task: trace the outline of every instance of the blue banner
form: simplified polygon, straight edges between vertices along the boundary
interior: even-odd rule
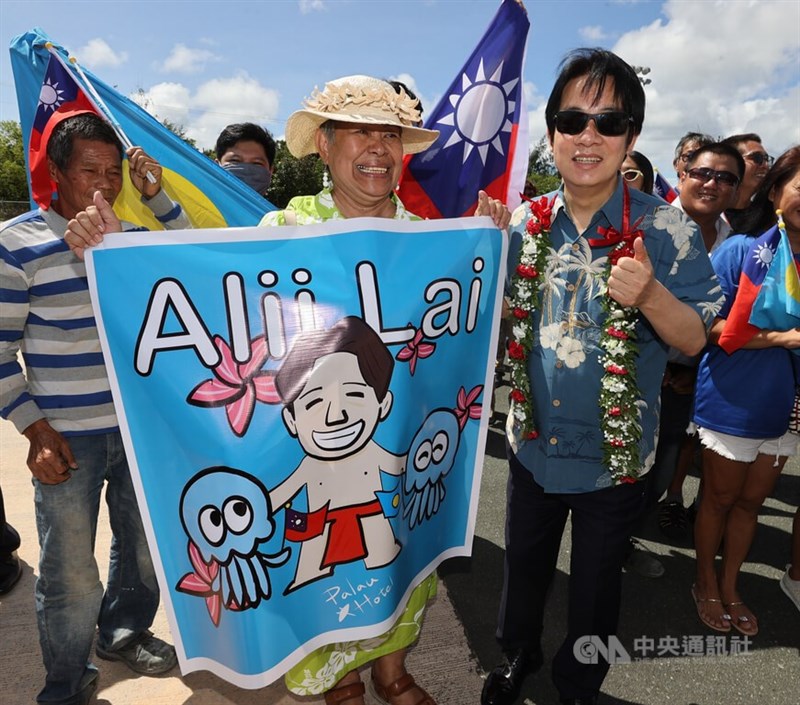
[[[420,222],[357,218],[311,226],[113,234],[86,256],[90,287],[120,424],[183,673],[205,668],[240,686],[256,689],[271,682],[321,644],[376,637],[388,629],[402,610],[409,593],[447,557],[470,554],[492,390],[506,239],[487,217]]]

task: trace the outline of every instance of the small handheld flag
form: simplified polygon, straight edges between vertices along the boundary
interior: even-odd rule
[[[737,294],[719,339],[719,345],[729,354],[742,347],[760,330],[788,330],[800,326],[800,279],[797,266],[785,228],[781,212],[777,211],[778,223],[754,241],[747,255],[741,272]]]

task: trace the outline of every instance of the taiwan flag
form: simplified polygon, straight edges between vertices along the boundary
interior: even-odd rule
[[[785,230],[776,225],[755,240],[748,253],[741,273],[736,298],[727,319],[718,344],[729,354],[742,347],[760,330],[788,330],[800,326],[800,279],[795,259]]]
[[[655,174],[653,191],[655,195],[657,195],[669,203],[672,203],[676,198],[678,194],[666,179],[655,169]]]
[[[98,113],[94,105],[75,81],[70,73],[55,57],[51,57],[48,64],[42,84],[30,134],[28,155],[30,168],[31,198],[44,210],[49,209],[56,186],[50,178],[46,153],[46,148],[50,135],[55,127],[66,118],[85,112]]]
[[[529,22],[526,11],[516,0],[504,0],[483,37],[439,103],[425,121],[425,127],[441,131],[437,141],[424,152],[407,157],[398,192],[399,197],[411,212],[426,218],[447,218],[471,215],[476,207],[478,190],[482,189],[512,208],[520,202],[519,192],[523,192],[528,162],[527,120],[524,109],[522,73]]]

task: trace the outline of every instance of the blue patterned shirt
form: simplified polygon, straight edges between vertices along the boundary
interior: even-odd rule
[[[548,493],[580,493],[612,486],[611,475],[603,465],[599,397],[603,369],[600,342],[601,327],[606,316],[601,306],[605,288],[605,269],[610,246],[590,247],[588,239],[599,238],[598,227],[622,229],[623,191],[621,178],[615,192],[594,216],[584,235],[578,232],[565,207],[562,191],[547,197],[556,197],[549,237],[552,244],[542,282],[541,305],[534,318],[534,347],[528,361],[538,439],[521,441],[516,450],[517,457]],[[630,189],[630,226],[643,218],[639,225],[655,276],[676,298],[694,308],[708,329],[724,299],[710,262],[698,227],[685,214],[658,198]],[[636,369],[637,380],[642,396],[638,403],[642,428],[640,448],[640,473],[645,473],[653,464],[660,407],[660,390],[669,348],[655,333],[645,317],[640,315],[637,330],[639,351]],[[524,204],[513,213],[510,228],[509,274],[516,267],[523,234],[530,215],[530,205]],[[512,406],[507,431],[510,443],[515,447]]]

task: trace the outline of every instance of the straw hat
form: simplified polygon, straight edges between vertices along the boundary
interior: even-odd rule
[[[420,118],[417,99],[411,99],[403,90],[398,94],[390,84],[382,80],[362,75],[353,75],[327,82],[323,91],[315,90],[310,97],[304,101],[305,109],[294,112],[286,123],[285,139],[289,151],[297,158],[316,152],[315,135],[317,128],[329,119],[342,122],[397,126],[401,128],[404,153],[415,153],[423,151],[433,144],[440,132],[413,126]]]

